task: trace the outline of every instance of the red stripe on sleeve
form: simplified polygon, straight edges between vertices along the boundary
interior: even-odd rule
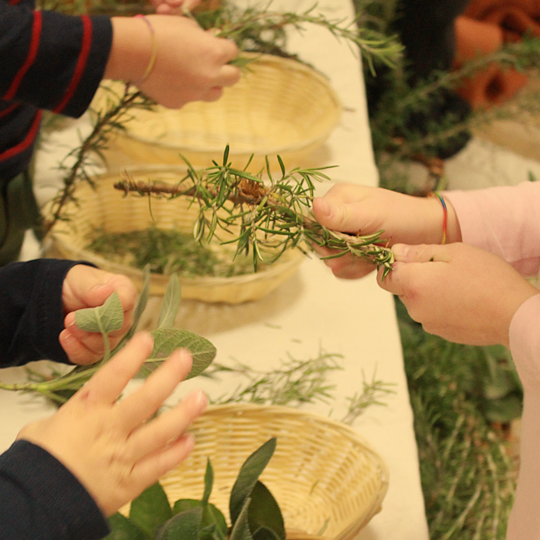
[[[42,24],[42,15],[40,11],[34,11],[34,20],[30,45],[28,54],[26,60],[19,70],[6,93],[3,97],[4,100],[9,100],[14,97],[19,87],[24,76],[34,62],[38,50],[40,39]]]
[[[21,104],[19,103],[14,103],[5,109],[1,111],[0,112],[0,118],[2,118],[6,116],[21,106]]]
[[[74,73],[62,100],[58,106],[52,111],[56,113],[61,113],[64,108],[72,97],[82,77],[87,63],[92,41],[92,25],[90,17],[86,16],[82,16],[81,18],[83,25],[83,36],[81,49]]]
[[[0,154],[0,162],[4,161],[26,150],[34,141],[37,135],[42,116],[42,111],[38,111],[29,130],[24,139],[24,140],[19,143],[13,147],[1,153]]]
[[[14,5],[18,4],[20,0],[10,0],[9,3],[10,5]]]

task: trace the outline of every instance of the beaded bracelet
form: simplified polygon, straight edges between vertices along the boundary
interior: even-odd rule
[[[446,203],[444,199],[437,191],[434,191],[428,194],[431,197],[437,197],[441,203],[443,210],[443,233],[441,245],[446,243],[447,235],[448,211]]]
[[[152,42],[152,51],[150,60],[144,73],[142,77],[137,81],[132,83],[133,85],[138,86],[142,84],[149,76],[155,64],[157,57],[158,46],[155,31],[150,21],[146,16],[142,15],[135,15],[136,18],[142,18],[145,22],[150,30]]]

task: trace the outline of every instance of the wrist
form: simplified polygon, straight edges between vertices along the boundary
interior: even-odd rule
[[[444,193],[434,193],[434,196],[426,197],[426,204],[429,205],[428,211],[427,228],[428,239],[425,243],[436,244],[446,244],[450,243],[461,242],[461,232],[457,215],[454,208],[448,199],[444,197]]]
[[[104,75],[104,79],[122,80],[128,82],[138,81],[142,79],[152,58],[153,43],[152,36],[147,24],[142,18],[134,17],[112,17],[111,21],[113,29],[113,40],[111,50]]]

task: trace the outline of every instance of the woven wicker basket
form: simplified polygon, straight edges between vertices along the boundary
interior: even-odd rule
[[[336,94],[325,77],[313,69],[297,61],[269,55],[260,55],[234,87],[225,88],[222,98],[212,103],[200,102],[189,103],[179,110],[170,110],[159,106],[155,111],[137,110],[132,112],[133,119],[126,123],[126,129],[111,138],[105,154],[109,168],[139,164],[181,164],[183,155],[195,166],[211,166],[213,160],[221,162],[225,146],[230,145],[229,159],[235,167],[243,168],[253,154],[250,170],[256,171],[265,166],[266,155],[273,170],[280,170],[276,156],[280,155],[288,169],[300,165],[303,159],[323,144],[340,120],[342,107]],[[101,110],[110,93],[102,89],[92,106]]]
[[[184,232],[192,232],[196,213],[189,206],[189,201],[181,198],[173,200],[124,197],[122,192],[113,188],[113,184],[120,179],[120,174],[111,172],[94,177],[95,189],[86,183],[79,184],[75,194],[79,204],[71,203],[64,209],[70,220],[57,222],[51,232],[45,256],[89,261],[106,270],[129,276],[140,290],[143,283],[143,272],[137,268],[109,260],[87,249],[88,237],[97,228],[101,228],[106,232],[125,232],[146,229],[153,226],[167,229],[176,228]],[[182,298],[209,302],[224,302],[234,304],[259,299],[267,295],[295,273],[305,257],[298,249],[287,251],[277,262],[255,273],[229,277],[187,277],[179,276],[182,288]],[[161,180],[174,184],[186,170],[167,167],[140,168],[128,170],[134,180]],[[169,280],[167,275],[152,273],[150,281],[150,295],[163,296]],[[218,246],[219,249],[235,249],[231,247]]]
[[[261,477],[280,505],[288,531],[300,533],[295,536],[297,540],[321,533],[324,537],[342,540],[354,538],[375,514],[379,512],[388,487],[388,470],[383,460],[362,437],[349,427],[324,417],[281,406],[260,406],[248,404],[212,405],[193,425],[191,430],[196,438],[195,449],[186,461],[162,478],[161,482],[171,502],[184,498],[202,498],[206,460],[210,458],[214,471],[214,488],[210,499],[227,517],[230,492],[242,464],[249,455],[271,437],[277,437],[277,449]]]

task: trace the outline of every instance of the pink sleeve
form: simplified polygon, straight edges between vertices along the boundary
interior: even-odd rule
[[[522,419],[520,451],[520,469],[514,505],[511,513],[508,527],[507,540],[518,540],[539,538],[540,524],[540,502],[538,496],[538,487],[540,483],[540,461],[537,456],[540,445],[540,417],[538,413],[540,409],[540,333],[537,328],[540,317],[540,293],[530,298],[520,306],[513,318],[510,327],[510,349],[524,388],[524,397]]]
[[[502,257],[524,276],[537,275],[540,268],[540,182],[525,182],[516,186],[505,186],[469,191],[452,191],[444,192],[444,197],[454,206],[460,225],[463,242],[489,251]]]

